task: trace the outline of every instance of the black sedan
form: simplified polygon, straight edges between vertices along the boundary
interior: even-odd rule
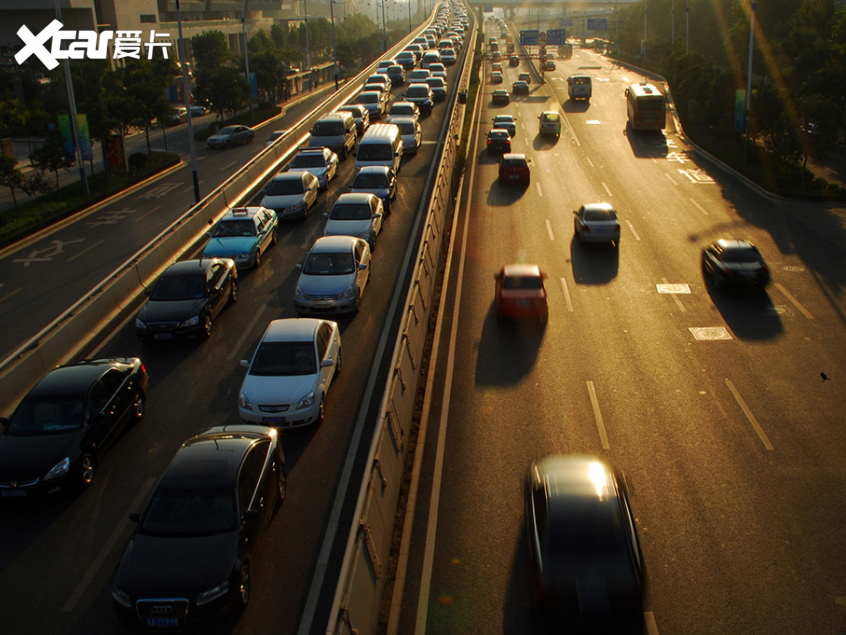
[[[581,455],[558,455],[545,458],[531,465],[526,482],[526,526],[531,567],[531,583],[534,601],[543,607],[598,617],[632,617],[641,613],[644,584],[644,563],[635,524],[625,488],[608,465],[599,459]]]
[[[85,487],[92,483],[100,456],[120,435],[125,426],[140,420],[143,414],[149,378],[143,363],[137,358],[118,358],[81,361],[56,368],[39,381],[29,392],[9,419],[0,419],[4,432],[0,438],[0,498],[22,498],[55,492],[68,485]]]
[[[504,129],[500,129],[494,128],[488,132],[487,139],[487,150],[491,153],[500,153],[502,154],[511,152],[511,139],[508,131]]]
[[[757,290],[764,289],[770,278],[769,269],[759,251],[751,242],[744,240],[721,239],[705,248],[702,254],[702,268],[704,276],[710,276],[717,291],[722,291],[728,289]]]
[[[512,88],[512,94],[517,95],[529,95],[530,91],[529,85],[526,81],[518,80],[513,83]]]
[[[234,260],[210,258],[178,262],[170,266],[147,292],[149,298],[136,317],[136,334],[141,342],[197,337],[208,338],[211,334],[213,321],[226,305],[237,300],[238,288],[237,271]]]
[[[257,549],[276,509],[285,498],[287,477],[284,458],[277,431],[267,427],[237,425],[211,428],[185,442],[180,448],[161,478],[144,513],[129,515],[139,525],[121,560],[112,592],[113,604],[118,616],[127,621],[138,621],[149,630],[180,629],[188,623],[212,616],[229,607],[246,608],[252,594],[251,570],[257,561]]]

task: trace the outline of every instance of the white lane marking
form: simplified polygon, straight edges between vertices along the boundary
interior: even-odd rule
[[[564,278],[560,278],[561,285],[565,296],[566,305],[567,305],[568,312],[573,312],[573,306],[571,300],[567,283]]]
[[[812,314],[793,296],[779,283],[776,283],[774,286],[808,319],[811,320],[815,319],[813,314]]]
[[[602,415],[599,406],[593,381],[588,380],[587,385],[596,423],[603,449],[610,449]]]
[[[681,312],[686,312],[686,309],[678,297],[678,293],[671,293],[671,295]],[[662,282],[666,285],[668,284],[667,278],[662,278]],[[661,292],[659,287],[659,293]]]
[[[739,393],[730,379],[726,378],[725,381],[730,391],[764,445],[766,449],[771,451],[775,449],[752,412]]]
[[[644,612],[644,619],[647,631],[647,635],[658,635],[659,631],[657,625],[654,615],[653,611]]]
[[[598,125],[601,123],[600,120],[586,120],[586,124],[591,125]]]
[[[129,512],[123,514],[121,518],[77,585],[75,589],[60,611],[64,613],[72,611],[79,600],[83,595],[116,543],[121,537],[130,522],[127,513],[140,510],[141,503],[155,483],[158,478],[150,477],[146,481],[130,505]]]
[[[555,240],[553,232],[550,221],[547,218],[545,221],[549,238],[553,241]]]
[[[659,294],[690,294],[690,289],[689,285],[684,283],[680,284],[670,284],[665,282],[665,283],[655,285]]]
[[[689,198],[690,201],[703,215],[708,216],[709,214],[707,210],[695,200],[693,198]]]
[[[631,222],[627,218],[626,222],[629,228],[637,241],[641,240],[639,236],[635,230]]]
[[[69,263],[82,255],[98,246],[104,242],[104,240],[99,240],[73,255],[65,261]]]
[[[688,329],[696,340],[705,341],[728,340],[734,339],[725,327],[719,326],[721,327],[690,327]]]
[[[540,183],[536,182],[535,184],[539,196],[542,197],[543,195],[541,188]]]
[[[602,185],[609,197],[613,197],[613,194],[608,186],[605,182],[602,182]]]
[[[10,298],[14,295],[23,290],[21,289],[23,288],[17,288],[13,290],[2,296],[0,296],[0,303]]]
[[[676,181],[673,179],[671,175],[665,172],[664,175],[670,182],[671,184],[676,185],[677,185]]]
[[[586,157],[587,163],[588,163],[590,167],[595,167],[590,157]]]

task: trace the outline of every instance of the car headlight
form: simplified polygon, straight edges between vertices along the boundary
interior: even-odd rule
[[[112,590],[112,596],[115,602],[128,609],[132,609],[132,604],[130,596],[126,593],[115,586]]]
[[[302,290],[298,285],[295,289],[295,293],[294,295],[295,299],[300,300],[304,299],[305,295]]]
[[[222,582],[224,583],[219,584],[212,588],[200,593],[197,598],[196,605],[200,606],[215,600],[227,594],[229,590],[229,581]]]
[[[243,409],[251,411],[253,410],[252,405],[249,399],[245,393],[241,392],[239,398],[239,406]]]
[[[294,212],[303,210],[305,206],[305,202],[303,201],[290,205],[287,209],[287,211],[292,211]]]
[[[252,257],[253,252],[244,252],[236,255],[236,259],[242,260],[245,259]]]
[[[342,298],[346,299],[354,297],[356,292],[356,284],[352,284],[345,289],[341,295]]]
[[[65,457],[58,463],[54,467],[50,469],[44,477],[44,481],[50,480],[65,474],[69,471],[70,463],[69,457]]]
[[[363,239],[368,240],[369,240],[371,236],[371,232],[372,231],[369,230],[358,233],[356,236]]]
[[[200,319],[199,315],[196,315],[184,321],[181,324],[181,326],[186,327],[190,327],[198,325]]]
[[[315,400],[315,394],[313,391],[308,393],[308,394],[301,398],[297,405],[297,410],[307,408],[313,405]]]
[[[136,317],[135,324],[135,328],[138,329],[146,329],[147,327],[145,323],[141,319],[137,318]]]

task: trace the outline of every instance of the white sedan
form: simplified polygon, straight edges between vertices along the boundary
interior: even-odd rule
[[[241,360],[240,364],[248,370],[241,387],[238,403],[241,422],[283,428],[294,428],[322,422],[325,415],[325,396],[334,377],[341,369],[341,341],[337,322],[308,318],[275,319],[269,324],[259,343],[251,360]]]

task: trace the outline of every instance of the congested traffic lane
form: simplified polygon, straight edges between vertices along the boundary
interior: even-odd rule
[[[557,143],[538,139],[532,126],[538,111],[560,107],[561,99],[541,89],[505,108],[483,110],[465,208],[455,227],[459,257],[452,263],[452,286],[462,293],[445,301],[454,339],[438,350],[437,376],[453,380],[433,394],[400,628],[400,633],[509,632],[646,632],[655,633],[836,632],[843,624],[838,564],[846,550],[839,528],[846,517],[832,497],[846,483],[838,412],[846,402],[844,389],[820,378],[816,365],[844,370],[842,300],[827,295],[843,278],[844,235],[818,235],[798,220],[802,206],[767,200],[696,159],[674,135],[626,138],[623,92],[609,69],[594,73],[594,98],[583,116],[562,108],[575,135],[564,133]],[[649,585],[642,619],[626,624],[584,622],[571,616],[544,620],[530,608],[522,483],[530,461],[552,453],[586,452],[611,460],[628,484],[644,551]],[[699,249],[715,237],[737,234],[751,238],[764,251],[774,278],[764,295],[718,294],[701,279]],[[536,262],[548,273],[549,317],[547,324],[496,324],[493,275],[504,263]],[[494,112],[514,112],[520,121],[514,150],[528,152],[533,180],[526,189],[502,189],[495,183],[496,167],[479,142]],[[620,247],[580,246],[573,238],[572,209],[598,199],[614,203],[623,225]],[[564,78],[580,61],[557,63]]]
[[[293,294],[299,272],[295,268],[315,239],[323,234],[324,214],[349,183],[355,161],[352,157],[343,163],[340,174],[306,220],[282,225],[277,245],[270,249],[259,268],[241,273],[239,299],[219,316],[208,341],[172,346],[141,347],[134,335],[134,319],[121,326],[96,355],[141,355],[152,378],[145,420],[130,430],[103,462],[97,480],[86,494],[13,509],[17,521],[6,532],[7,543],[0,574],[6,594],[3,605],[23,607],[4,623],[9,632],[39,631],[61,633],[113,632],[117,627],[111,604],[111,586],[120,555],[133,529],[126,514],[140,510],[158,478],[181,442],[207,427],[237,422],[237,397],[244,371],[237,362],[248,357],[270,319],[295,316]],[[337,487],[361,407],[367,407],[364,391],[383,336],[388,308],[396,291],[401,263],[422,203],[424,185],[437,153],[436,137],[447,108],[441,104],[423,122],[424,142],[417,155],[405,158],[400,174],[400,191],[377,244],[372,278],[358,316],[340,317],[344,370],[327,396],[327,419],[322,426],[284,434],[283,441],[289,473],[287,500],[269,528],[253,573],[254,589],[253,605],[241,618],[230,616],[207,628],[224,632],[296,632],[304,616],[306,600]],[[315,611],[317,628],[323,628],[344,543],[343,536],[332,547]],[[350,526],[344,509],[338,527]],[[354,464],[352,474],[361,473]]]

